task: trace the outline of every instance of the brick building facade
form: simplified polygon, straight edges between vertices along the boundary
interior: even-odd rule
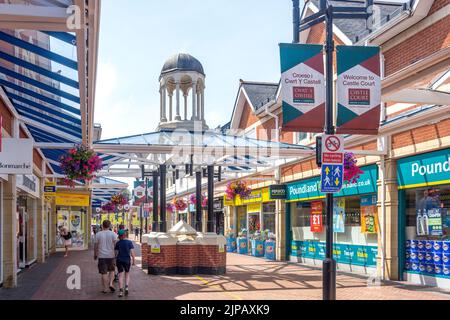
[[[433,271],[427,266],[409,260],[410,243],[432,241],[441,244],[448,240],[447,209],[450,209],[445,199],[449,181],[445,170],[441,177],[429,177],[427,171],[423,181],[412,184],[403,181],[411,168],[409,159],[414,160],[418,156],[422,162],[432,161],[435,152],[447,153],[450,147],[449,110],[450,26],[448,19],[450,0],[419,0],[404,4],[375,2],[375,11],[380,13],[381,21],[370,33],[365,30],[365,25],[348,23],[342,20],[335,21],[334,38],[337,44],[354,45],[376,45],[381,46],[383,78],[383,109],[379,136],[360,136],[354,135],[346,137],[346,149],[356,151],[359,166],[377,174],[370,194],[375,197],[379,223],[377,234],[369,236],[357,245],[365,245],[361,255],[367,254],[371,247],[375,252],[372,264],[338,263],[338,269],[378,276],[386,279],[407,280],[419,283],[450,287],[447,265],[439,257],[447,262],[448,256],[437,256]],[[316,135],[283,132],[280,90],[273,94],[273,89],[277,84],[241,81],[230,126],[231,130],[241,129],[249,136],[258,138],[297,144],[314,147]],[[294,238],[302,239],[305,227],[292,227],[292,223],[309,224],[295,220],[305,219],[304,207],[309,207],[311,200],[290,202],[278,200],[276,204],[276,225],[273,231],[277,236],[277,260],[290,260],[319,265],[317,257],[300,257],[295,252],[302,244],[306,249],[321,251],[322,235],[308,235],[308,241],[295,242]],[[278,183],[301,186],[302,181],[314,180],[320,173],[313,156],[277,166],[261,181],[261,173],[243,178],[255,189]],[[443,236],[419,235],[414,233],[414,219],[422,192],[433,193],[442,218]],[[306,43],[323,43],[325,36],[323,25],[316,25],[308,31],[301,32],[300,39]],[[229,205],[226,215],[226,227],[239,233],[239,209]],[[349,214],[360,215],[362,209],[357,202],[368,195],[355,192],[352,196],[344,198],[355,212]],[[302,14],[303,18],[318,11],[318,1],[307,1]],[[346,238],[338,235],[344,240],[336,242],[350,247],[358,236]],[[355,222],[351,227],[353,233],[357,230]],[[258,97],[248,92],[260,92]]]

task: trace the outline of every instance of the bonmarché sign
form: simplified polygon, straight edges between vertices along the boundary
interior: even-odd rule
[[[360,177],[356,183],[344,183],[342,190],[334,196],[341,197],[362,194],[377,193],[378,168],[375,164],[370,166],[360,168],[364,172]],[[316,177],[310,179],[294,182],[287,185],[287,192],[286,201],[305,201],[323,198],[327,195],[320,192],[320,177]]]
[[[446,149],[433,152],[414,156],[398,160],[398,169],[397,173],[398,179],[398,184],[400,189],[416,188],[450,183],[450,149]]]
[[[2,144],[2,150],[0,153],[0,174],[4,174],[31,175],[33,172],[33,143],[31,139],[24,139],[4,138]]]

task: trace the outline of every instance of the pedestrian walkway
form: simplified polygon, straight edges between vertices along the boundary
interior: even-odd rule
[[[63,254],[55,254],[44,264],[36,265],[19,276],[19,287],[14,289],[0,289],[0,300],[8,299],[33,300],[72,300],[76,299],[91,300],[174,300],[262,300],[266,299],[297,300],[322,300],[322,278],[320,269],[304,267],[290,263],[267,261],[263,259],[234,254],[228,254],[227,274],[222,276],[149,276],[137,266],[132,269],[132,278],[129,297],[118,298],[116,293],[102,294],[100,278],[92,250],[83,252],[71,252],[68,258],[63,258]],[[450,300],[450,292],[434,288],[401,284],[392,282],[384,284],[380,287],[367,287],[367,280],[363,277],[339,273],[337,280],[337,299],[388,300],[432,300],[443,299]],[[76,265],[81,268],[81,290],[71,290],[67,289],[68,267]],[[139,245],[136,252],[140,255]],[[140,257],[136,262],[140,264]]]

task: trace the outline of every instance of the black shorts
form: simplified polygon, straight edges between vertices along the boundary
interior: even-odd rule
[[[129,273],[130,271],[131,266],[131,262],[125,262],[118,260],[117,259],[116,263],[118,271],[118,273],[122,273],[124,272]]]
[[[99,273],[102,274],[106,274],[109,272],[114,272],[115,270],[115,260],[114,258],[108,259],[99,258],[98,261],[98,265]]]

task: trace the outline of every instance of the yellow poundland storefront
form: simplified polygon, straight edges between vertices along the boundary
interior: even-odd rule
[[[260,189],[253,190],[249,196],[245,198],[241,198],[238,194],[233,200],[228,200],[226,196],[224,196],[224,205],[229,207],[228,210],[231,214],[229,216],[228,226],[233,232],[238,233],[242,230],[246,229],[249,237],[257,231],[268,230],[273,233],[275,233],[275,200],[270,197],[269,187]]]
[[[79,192],[75,193],[68,191],[56,192],[56,194],[55,200],[57,215],[57,228],[56,247],[59,249],[64,247],[64,240],[60,235],[59,231],[61,227],[66,227],[72,235],[72,249],[86,249],[88,248],[90,232],[90,192]]]

